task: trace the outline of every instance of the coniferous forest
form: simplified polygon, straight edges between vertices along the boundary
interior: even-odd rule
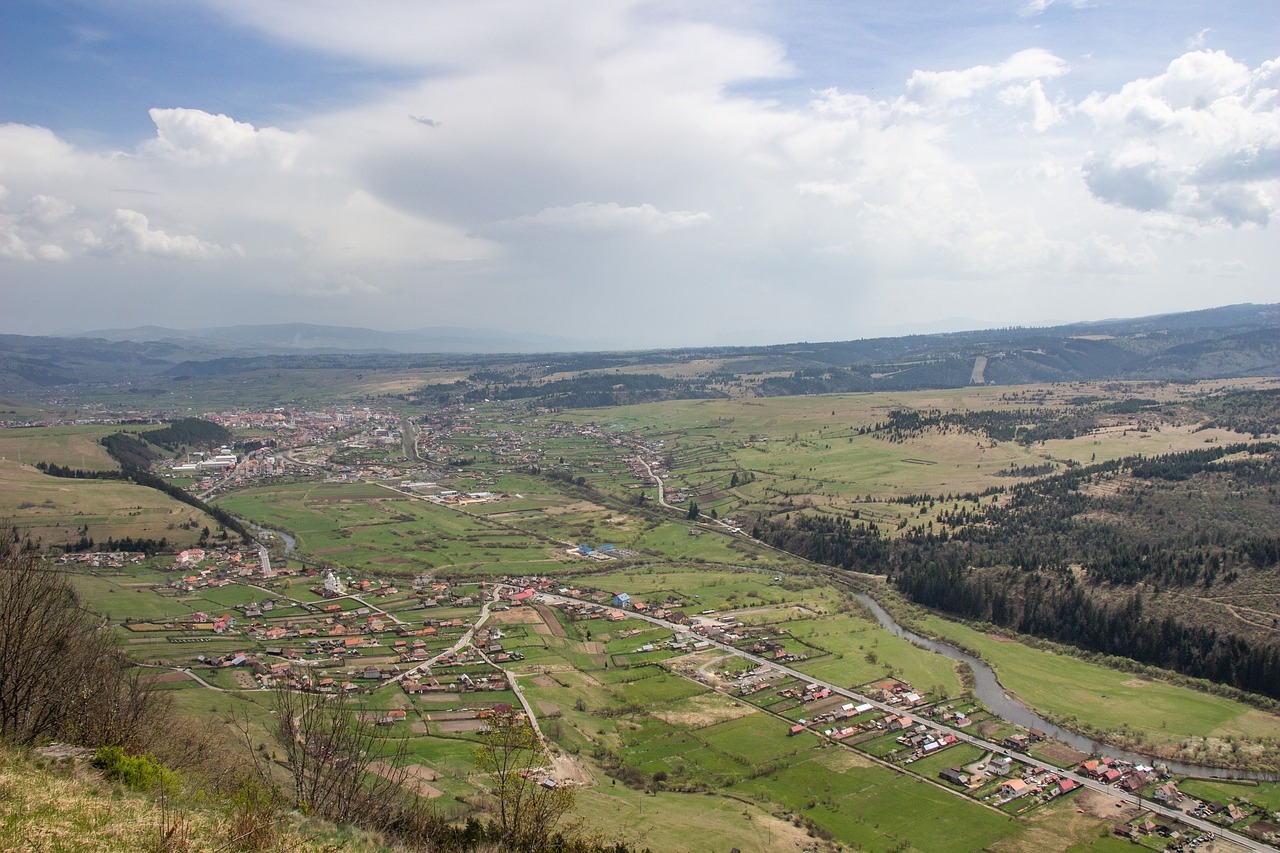
[[[1221,590],[1266,586],[1280,565],[1280,452],[1274,442],[1251,445],[1221,446],[1150,458],[1135,457],[1073,469],[1014,488],[939,512],[937,527],[896,539],[880,534],[876,527],[846,517],[792,513],[758,521],[755,532],[763,541],[812,560],[847,570],[888,574],[899,591],[917,603],[943,612],[1110,655],[1116,655],[1280,699],[1280,649],[1275,627],[1216,619],[1210,604]],[[943,500],[925,495],[913,499],[927,504]]]

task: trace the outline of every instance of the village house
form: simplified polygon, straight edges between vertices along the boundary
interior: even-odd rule
[[[1021,779],[1013,779],[1000,785],[998,789],[999,795],[1008,799],[1015,799],[1026,795],[1029,791],[1029,787],[1026,782]]]

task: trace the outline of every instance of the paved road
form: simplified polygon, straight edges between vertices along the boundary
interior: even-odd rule
[[[470,643],[476,632],[489,618],[491,605],[497,602],[499,597],[499,587],[495,585],[489,601],[485,602],[476,621],[453,646],[442,651],[430,659],[390,679],[388,683],[398,683],[410,676],[418,673],[430,667],[446,655],[455,653]]]
[[[890,705],[726,644],[704,637],[712,646],[760,665],[764,665],[802,680],[820,685],[833,693],[899,716],[906,716],[914,722],[954,735],[960,740],[992,752],[1009,756],[1027,765],[1071,779],[1080,785],[1138,806],[1154,813],[1169,817],[1222,839],[1228,840],[1248,850],[1264,853],[1274,853],[1276,848],[1261,843],[1201,819],[1141,798],[1082,775],[1062,769],[1043,761],[971,735],[963,730],[947,726],[895,706]],[[630,618],[638,618],[677,632],[688,630],[668,621],[636,612],[628,612]],[[594,602],[557,595],[542,593],[541,598],[551,603],[572,602],[590,604]]]
[[[657,502],[662,506],[674,510],[680,509],[665,502],[665,495],[664,486],[662,480],[654,474],[648,462],[641,458],[637,457],[637,460],[644,468],[649,477],[656,483],[657,493]]]

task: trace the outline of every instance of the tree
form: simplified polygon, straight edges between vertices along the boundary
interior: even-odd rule
[[[544,754],[542,745],[530,724],[521,717],[506,713],[491,716],[475,756],[476,766],[491,776],[499,829],[504,841],[521,851],[540,851],[558,849],[564,836],[578,836],[581,820],[573,822],[557,831],[557,827],[574,806],[575,796],[572,788],[560,785],[549,786],[532,781],[530,772],[543,763]]]
[[[150,689],[141,683],[137,673],[108,632],[100,630],[100,618],[83,609],[64,571],[43,561],[37,553],[21,548],[16,530],[0,544],[0,743],[27,744],[57,738],[89,746],[135,746],[142,737],[147,723],[161,708]]]
[[[737,472],[734,472],[731,477],[730,484],[731,489],[739,485],[739,476]]]
[[[687,515],[688,520],[696,521],[699,517],[700,513],[698,505],[695,500],[690,499]]]
[[[284,751],[285,764],[292,776],[294,799],[298,806],[318,813],[336,822],[359,822],[395,803],[400,787],[407,776],[405,763],[407,740],[401,738],[392,743],[386,732],[344,705],[339,697],[280,688],[275,691],[276,735]]]

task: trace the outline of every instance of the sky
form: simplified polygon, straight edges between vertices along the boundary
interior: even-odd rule
[[[906,3],[886,0],[655,0],[6,0],[0,7],[0,333],[47,334],[148,325],[178,327],[304,322],[395,330],[448,326],[532,332],[614,349],[839,340],[907,333],[1139,316],[1280,298],[1280,8],[1269,3],[1096,0],[986,0]]]

